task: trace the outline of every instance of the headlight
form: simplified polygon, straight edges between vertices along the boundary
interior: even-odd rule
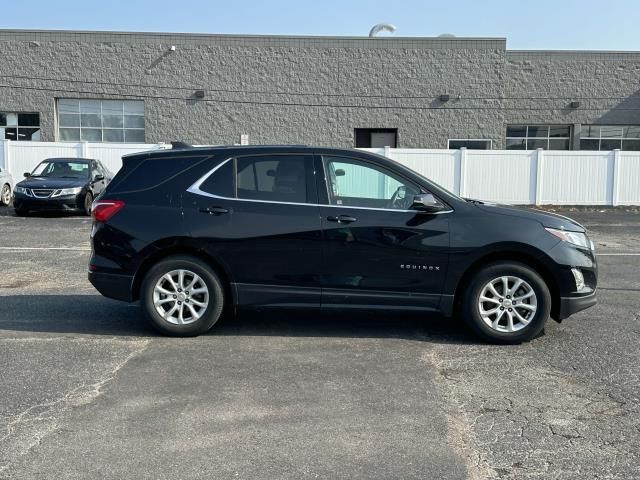
[[[14,191],[16,193],[22,194],[27,196],[31,196],[31,192],[30,189],[18,186],[15,186]]]
[[[593,250],[593,243],[589,239],[585,233],[567,231],[550,228],[544,228],[553,235],[564,241],[583,248]]]
[[[77,187],[73,188],[70,188],[62,189],[55,191],[52,195],[52,197],[54,197],[66,195],[75,195],[79,194],[82,190],[83,187]]]

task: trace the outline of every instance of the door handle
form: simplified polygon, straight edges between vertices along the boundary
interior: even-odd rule
[[[329,221],[346,224],[356,222],[357,220],[356,218],[348,215],[340,215],[338,216],[328,216],[327,219]]]
[[[206,208],[202,208],[201,207],[200,212],[209,214],[210,215],[214,215],[216,216],[225,214],[229,213],[229,210],[225,208],[221,207],[208,207]]]

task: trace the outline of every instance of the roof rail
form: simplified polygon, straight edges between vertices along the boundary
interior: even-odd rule
[[[193,146],[184,142],[178,141],[171,141],[172,149],[186,149],[193,148]]]

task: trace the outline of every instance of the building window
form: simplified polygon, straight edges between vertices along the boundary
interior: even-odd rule
[[[397,129],[381,129],[355,128],[355,148],[379,148],[386,147],[397,148]]]
[[[39,113],[0,112],[0,139],[23,141],[40,141],[40,117]]]
[[[512,150],[534,150],[540,148],[547,150],[570,150],[571,140],[571,127],[566,125],[508,125],[506,135],[506,148]]]
[[[448,149],[457,149],[464,148],[478,150],[488,150],[492,148],[492,140],[480,139],[448,139]]]
[[[57,103],[58,117],[58,138],[62,141],[75,141],[129,143],[143,143],[145,139],[144,101],[114,100],[58,99]]]
[[[582,125],[580,135],[580,146],[581,150],[601,150],[605,151],[618,149],[630,151],[640,151],[640,126],[630,126]]]

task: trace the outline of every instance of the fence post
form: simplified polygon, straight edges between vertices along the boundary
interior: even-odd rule
[[[616,148],[613,153],[614,154],[613,159],[612,185],[612,206],[619,206],[620,182],[620,172],[621,150]]]
[[[384,156],[388,158],[391,158],[391,150],[390,146],[384,146]]]
[[[89,143],[86,141],[82,141],[81,144],[81,153],[80,157],[83,158],[90,158],[89,155]]]
[[[467,148],[462,146],[459,150],[459,181],[458,196],[465,197],[467,193],[466,182],[466,174],[467,152]]]
[[[543,172],[544,150],[539,147],[536,151],[536,178],[535,201],[535,205],[542,205],[543,181]]]
[[[8,140],[2,140],[2,163],[0,166],[5,170],[12,174],[9,163],[9,151]]]

